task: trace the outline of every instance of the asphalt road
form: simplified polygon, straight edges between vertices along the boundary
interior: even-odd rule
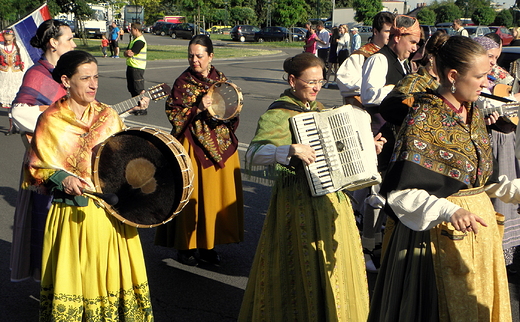
[[[145,257],[154,313],[156,321],[236,321],[253,258],[270,197],[270,190],[268,186],[253,182],[243,173],[243,186],[245,198],[245,239],[243,243],[216,246],[224,259],[220,267],[208,266],[190,267],[177,263],[175,250],[153,245],[154,229],[139,229]],[[7,136],[1,135],[8,129],[8,120],[5,112],[0,111],[0,164],[2,168],[0,185],[0,321],[38,321],[38,310],[39,284],[32,281],[13,283],[9,280],[9,258],[12,235],[12,220],[18,187],[21,162],[24,148],[18,135]],[[282,60],[301,52],[299,49],[290,49],[267,56],[239,59],[227,59],[223,57],[215,57],[213,64],[243,90],[244,103],[237,135],[241,142],[240,149],[242,162],[245,149],[254,135],[258,118],[288,85],[283,79]],[[125,59],[99,58],[100,85],[97,99],[108,104],[116,104],[131,97],[126,88],[125,71]],[[147,88],[164,82],[170,85],[188,67],[187,60],[149,61],[145,75]],[[170,126],[164,113],[164,100],[151,105],[147,116],[132,116],[127,119],[127,125],[132,126],[146,125],[169,131]],[[338,89],[322,89],[318,99],[327,106],[342,104]],[[512,276],[510,285],[515,321],[518,321],[518,289],[520,284],[517,276]],[[188,40],[173,40],[169,38],[144,34],[150,44],[173,44],[188,45]],[[241,44],[228,41],[217,41],[215,46],[235,46],[239,51]],[[375,275],[370,274],[369,280],[372,285]]]

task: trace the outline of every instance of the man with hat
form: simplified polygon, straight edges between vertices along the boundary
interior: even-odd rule
[[[358,32],[358,28],[356,27],[355,27],[351,29],[352,33],[351,51],[352,53],[357,50],[361,47],[361,37]]]

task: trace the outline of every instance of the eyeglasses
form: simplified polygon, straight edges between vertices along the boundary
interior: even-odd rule
[[[328,81],[324,79],[318,80],[309,80],[311,81],[304,80],[300,78],[297,78],[307,84],[307,87],[313,87],[317,85],[324,86],[327,82]]]

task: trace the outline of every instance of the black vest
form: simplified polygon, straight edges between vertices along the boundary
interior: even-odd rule
[[[396,85],[406,75],[403,69],[403,65],[399,61],[397,56],[386,44],[378,53],[382,54],[386,57],[388,65],[388,71],[386,75],[386,81],[385,85]],[[404,66],[408,66],[408,62],[405,62]]]

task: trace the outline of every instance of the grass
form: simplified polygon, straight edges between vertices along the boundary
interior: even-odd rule
[[[281,52],[280,50],[273,50],[270,48],[276,48],[299,47],[303,46],[303,42],[293,42],[289,43],[281,42],[265,42],[263,43],[249,42],[242,43],[231,40],[229,35],[211,34],[213,41],[219,41],[214,48],[214,53],[216,58],[234,58],[258,56],[265,55],[269,55]],[[147,59],[150,61],[154,60],[173,59],[187,59],[187,45],[148,45]],[[80,39],[76,40],[78,50],[83,50],[89,52],[95,56],[101,56],[100,40],[96,39],[88,39],[85,46]],[[121,43],[121,51],[127,48],[127,43]],[[240,46],[240,50],[237,50],[236,46]],[[107,48],[108,55],[111,51]],[[220,42],[224,46],[218,45]],[[154,38],[159,36],[150,36]],[[267,46],[271,49],[266,49]]]

